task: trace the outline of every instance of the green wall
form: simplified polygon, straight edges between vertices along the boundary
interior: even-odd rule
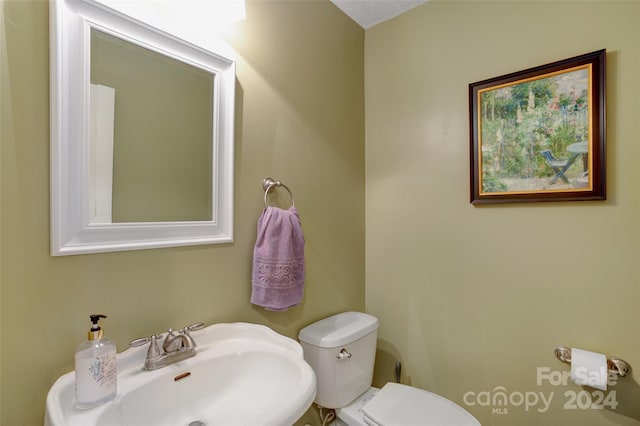
[[[640,369],[640,340],[638,336],[640,293],[640,166],[640,101],[640,2],[522,1],[433,1],[365,31],[366,164],[366,309],[381,320],[377,380],[392,379],[394,358],[402,359],[406,381],[448,397],[464,406],[486,426],[573,425],[640,425],[640,388],[637,377],[623,378],[608,394],[619,403],[615,409],[585,409],[587,397],[574,383],[552,386],[547,379],[537,384],[537,369],[547,367],[558,374],[570,369],[554,357],[553,349],[563,344],[620,357]],[[473,207],[469,202],[469,143],[468,84],[597,50],[607,48],[607,202],[573,202]],[[499,395],[501,390],[513,399],[506,405],[480,405],[477,398],[481,392]],[[536,394],[552,400],[546,411],[541,401],[527,410],[518,398]],[[579,404],[570,399],[579,395]]]
[[[364,308],[367,275],[366,309],[381,320],[376,383],[392,379],[394,359],[403,361],[403,381],[440,393],[464,406],[485,425],[640,425],[640,386],[633,376],[621,380],[615,387],[617,409],[566,409],[567,393],[583,391],[575,385],[536,385],[536,369],[569,370],[552,355],[556,345],[574,346],[618,356],[640,369],[640,345],[635,337],[640,289],[639,166],[639,85],[636,77],[640,64],[640,2],[489,2],[433,1],[364,32],[327,1],[247,2],[247,20],[235,26],[226,39],[238,54],[236,114],[236,243],[227,245],[187,247],[53,258],[49,257],[48,13],[46,1],[3,1],[0,27],[1,177],[0,360],[1,424],[42,424],[45,393],[58,376],[71,370],[73,349],[86,336],[87,314],[99,311],[110,315],[103,325],[122,351],[130,339],[200,320],[207,322],[248,321],[266,324],[293,338],[305,324],[338,311]],[[600,49],[607,48],[607,163],[608,201],[561,203],[472,207],[468,202],[468,83]],[[294,190],[307,240],[307,292],[303,305],[285,313],[270,313],[249,305],[251,254],[257,217],[262,207],[261,180],[268,175],[283,181]],[[510,405],[504,415],[488,406],[465,406],[465,393],[491,392],[501,386],[510,394],[536,392],[554,396],[547,411]],[[286,193],[273,201],[288,204]],[[365,206],[367,223],[365,272]]]
[[[42,425],[46,393],[58,376],[72,370],[74,347],[86,338],[89,313],[99,312],[109,315],[103,326],[122,352],[131,339],[198,321],[210,323],[241,321],[261,323],[293,338],[308,323],[342,310],[364,310],[364,31],[328,2],[247,2],[247,19],[233,26],[226,39],[237,52],[235,198],[235,243],[228,244],[58,257],[49,257],[49,135],[48,2],[38,1],[5,1],[1,3],[0,63],[1,77],[1,302],[1,404],[0,425]],[[249,304],[252,253],[257,219],[263,207],[261,181],[269,175],[292,188],[305,230],[307,276],[304,301],[300,306],[283,313],[269,312]],[[279,191],[271,203],[288,207],[288,195]]]

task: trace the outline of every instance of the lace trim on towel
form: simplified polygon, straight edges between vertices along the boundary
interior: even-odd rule
[[[300,274],[299,272],[302,268],[297,264],[286,265],[278,264],[279,265],[260,263],[257,268],[257,278],[259,283],[264,286],[274,286],[287,287],[298,284],[300,280]]]

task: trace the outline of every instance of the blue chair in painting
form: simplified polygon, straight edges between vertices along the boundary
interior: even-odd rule
[[[555,183],[556,180],[560,178],[566,183],[568,184],[569,182],[568,178],[564,174],[569,167],[570,163],[568,159],[556,159],[550,150],[543,150],[538,153],[546,160],[547,164],[551,167],[555,174],[550,183],[551,184]]]

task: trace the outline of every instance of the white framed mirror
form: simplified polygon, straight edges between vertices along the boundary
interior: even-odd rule
[[[228,243],[233,241],[233,134],[235,83],[235,64],[233,60],[191,44],[91,0],[57,0],[50,3],[51,142],[51,252],[52,256],[202,244]]]

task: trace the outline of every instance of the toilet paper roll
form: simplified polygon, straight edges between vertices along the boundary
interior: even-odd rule
[[[607,360],[606,355],[575,348],[571,348],[571,380],[578,385],[588,386],[599,390],[606,391],[608,376]]]

